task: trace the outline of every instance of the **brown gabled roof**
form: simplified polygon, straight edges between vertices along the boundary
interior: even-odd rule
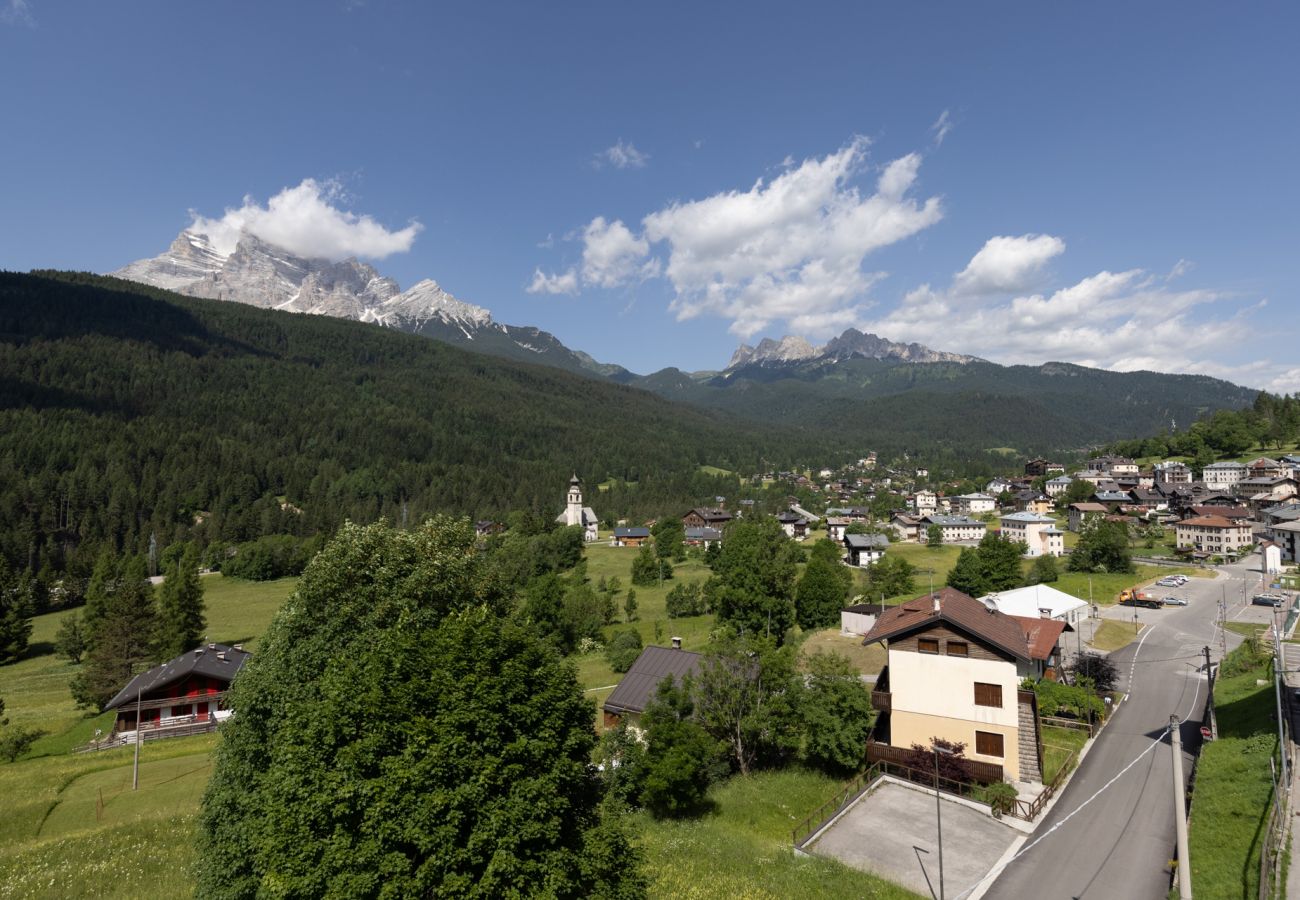
[[[1108,511],[1106,507],[1100,503],[1090,502],[1071,503],[1069,508],[1077,510],[1081,512],[1104,512]]]
[[[1019,659],[1032,659],[1025,634],[1015,617],[991,610],[982,603],[955,589],[945,587],[931,594],[926,594],[889,609],[880,615],[872,629],[864,638],[864,645],[894,639],[940,622],[952,625]],[[935,599],[938,599],[939,610],[935,611]]]
[[[1232,521],[1220,515],[1203,515],[1181,521],[1175,524],[1179,526],[1194,526],[1218,528],[1224,528],[1243,527],[1245,523]]]
[[[1045,661],[1049,659],[1067,625],[1064,621],[1039,617],[1008,616],[1018,623],[1026,639],[1031,659]]]
[[[1232,507],[1212,505],[1194,505],[1188,510],[1196,516],[1213,516],[1228,519],[1249,519],[1252,515],[1251,511],[1241,506]]]
[[[695,674],[702,660],[701,654],[685,650],[655,646],[646,646],[606,700],[603,706],[604,710],[616,713],[643,712],[655,694],[661,680],[670,675],[675,677],[679,682],[687,675]]]

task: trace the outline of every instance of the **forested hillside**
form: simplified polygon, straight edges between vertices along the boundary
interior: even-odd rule
[[[919,363],[857,358],[843,361],[744,366],[721,375],[696,380],[678,370],[665,370],[634,382],[662,396],[760,421],[832,431],[885,455],[948,452],[974,461],[986,448],[1011,447],[1026,455],[1067,452],[1176,424],[1180,428],[1209,411],[1244,407],[1257,392],[1209,377],[1148,372],[1112,372],[1056,362],[1037,366],[1004,366],[983,361]]]
[[[552,517],[561,510],[568,477],[576,471],[589,485],[588,500],[602,518],[659,511],[718,493],[719,483],[697,471],[701,464],[752,472],[760,460],[787,461],[809,448],[783,430],[745,425],[614,384],[470,353],[436,341],[354,322],[256,309],[240,304],[186,298],[136,284],[87,274],[0,274],[0,552],[16,569],[88,571],[100,549],[143,554],[154,534],[159,548],[179,540],[240,542],[271,533],[306,535],[332,532],[344,519],[417,521],[434,512],[497,517],[517,508]],[[619,492],[619,509],[603,505],[593,486],[610,477],[638,483],[637,490]]]

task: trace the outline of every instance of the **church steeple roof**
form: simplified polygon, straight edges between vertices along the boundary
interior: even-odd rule
[[[578,486],[581,482],[579,478],[575,473],[569,482],[570,486]]]

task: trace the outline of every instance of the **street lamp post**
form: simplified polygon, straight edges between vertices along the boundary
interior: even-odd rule
[[[953,755],[951,750],[941,747],[936,743],[932,743],[932,747],[934,758],[934,765],[936,804],[936,818],[938,841],[939,889],[939,900],[945,900],[941,810],[941,797],[939,785],[939,755]]]

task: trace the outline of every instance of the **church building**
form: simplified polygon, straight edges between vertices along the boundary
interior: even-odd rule
[[[584,529],[584,541],[591,542],[598,540],[598,518],[591,508],[583,505],[580,479],[575,474],[570,480],[565,510],[556,518],[556,522],[568,526],[581,525]]]

